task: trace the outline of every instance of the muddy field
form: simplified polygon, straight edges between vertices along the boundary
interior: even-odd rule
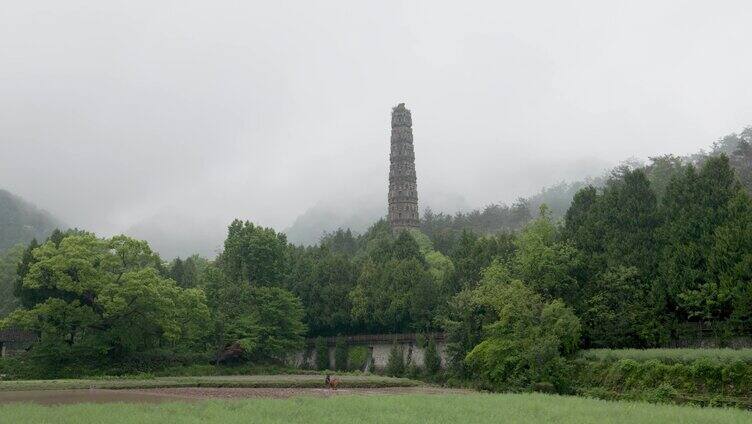
[[[47,390],[0,392],[0,404],[23,402],[47,405],[89,403],[109,403],[113,402],[136,403],[191,402],[210,399],[288,398],[301,396],[324,397],[348,395],[420,394],[452,394],[471,393],[463,390],[426,387],[361,388],[346,388],[335,390],[331,390],[323,388],[190,388],[127,389],[123,390],[90,389],[78,390]]]

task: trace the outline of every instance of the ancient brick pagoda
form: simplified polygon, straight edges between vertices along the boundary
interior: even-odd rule
[[[393,231],[397,232],[406,229],[419,227],[419,217],[415,160],[413,141],[411,112],[405,108],[405,103],[401,103],[392,110],[391,125],[391,141],[388,206],[388,220]]]

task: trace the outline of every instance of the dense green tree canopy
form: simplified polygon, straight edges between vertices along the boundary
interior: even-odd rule
[[[506,283],[488,282],[477,287],[473,292],[473,302],[484,305],[496,315],[494,322],[485,326],[482,341],[467,354],[465,362],[475,377],[496,387],[526,387],[535,382],[545,380],[556,383],[555,379],[560,372],[562,361],[561,355],[574,351],[579,343],[580,324],[573,311],[560,300],[546,302],[539,294],[519,280],[512,280]]]
[[[282,264],[277,255],[283,237],[276,236],[273,232],[247,223],[243,224],[236,220],[230,227],[226,246],[231,244],[236,251],[230,255],[237,263],[228,264],[224,252],[217,265],[206,266],[201,278],[208,300],[212,324],[212,337],[216,362],[246,360],[280,360],[303,346],[304,336],[307,329],[303,322],[304,309],[299,298],[281,286],[284,282],[284,269],[274,269]],[[238,278],[238,269],[243,269],[240,276],[252,269],[247,275],[263,273],[263,278]],[[282,253],[286,255],[287,245],[282,244]],[[233,236],[240,239],[232,241]]]
[[[227,238],[224,244],[224,250],[219,259],[226,276],[233,280],[246,282],[254,286],[271,286],[281,284],[284,280],[287,264],[288,245],[284,234],[278,234],[273,229],[260,227],[246,221],[235,220],[229,225]]]
[[[24,246],[19,244],[0,253],[0,318],[5,316],[19,305],[19,301],[14,293],[17,276],[17,270],[24,253]]]
[[[515,241],[516,249],[510,265],[511,270],[516,278],[524,281],[540,294],[549,299],[561,298],[571,303],[575,302],[579,286],[577,276],[582,265],[579,252],[568,242],[558,240],[558,230],[547,211],[542,208],[540,217],[524,228]]]
[[[300,247],[288,244],[285,235],[247,221],[235,220],[229,226],[223,252],[212,262],[196,255],[164,263],[146,243],[123,236],[101,239],[83,231],[53,231],[46,241],[18,247],[0,254],[0,315],[20,305],[2,324],[30,329],[40,336],[31,357],[64,367],[76,361],[130,361],[143,351],[196,352],[206,361],[278,361],[303,346],[304,338],[362,333],[445,332],[450,371],[461,377],[474,377],[493,387],[528,387],[536,382],[557,383],[562,358],[578,347],[651,347],[678,337],[685,327],[707,326],[733,336],[752,332],[752,201],[749,197],[752,154],[749,129],[721,139],[710,153],[690,157],[664,156],[651,158],[649,164],[629,163],[598,180],[553,186],[530,199],[450,216],[426,211],[420,229],[394,232],[384,219],[377,222],[361,235],[344,228],[325,235],[318,246]],[[539,207],[540,215],[531,220],[530,207]],[[556,204],[549,209],[544,199]]]
[[[300,298],[305,308],[306,314],[306,321],[312,333],[332,335],[350,331],[352,327],[351,312],[352,306],[349,295],[355,284],[357,277],[357,269],[353,262],[344,254],[331,252],[326,248],[299,252],[293,265],[290,278],[290,290]]]
[[[725,156],[709,158],[698,172],[690,168],[680,177],[673,179],[668,187],[661,206],[663,223],[657,234],[661,247],[659,273],[660,288],[668,303],[668,307],[682,317],[704,319],[725,318],[729,316],[728,300],[717,289],[714,276],[708,274],[708,259],[714,243],[716,230],[728,221],[730,201],[740,193],[741,188]]]
[[[64,237],[57,242],[50,240],[31,251],[32,259],[21,275],[23,291],[37,293],[38,302],[29,308],[15,310],[2,324],[6,326],[15,326],[37,332],[41,338],[34,351],[50,363],[72,361],[88,358],[95,360],[104,358],[123,359],[143,351],[178,344],[190,344],[198,341],[205,334],[208,312],[203,291],[181,289],[171,280],[160,275],[153,265],[158,259],[145,242],[119,236],[108,239],[99,239],[90,234],[75,234]]]

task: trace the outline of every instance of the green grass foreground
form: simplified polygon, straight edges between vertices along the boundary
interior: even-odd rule
[[[41,390],[84,389],[92,388],[99,389],[131,389],[177,387],[220,387],[243,388],[320,388],[324,386],[324,375],[252,375],[246,376],[236,375],[229,376],[160,377],[148,378],[108,378],[86,379],[32,380],[0,381],[0,391]],[[409,387],[423,385],[421,382],[404,378],[396,378],[374,375],[336,375],[340,380],[340,387],[349,388]]]
[[[329,398],[258,399],[239,401],[210,401],[195,403],[141,404],[84,404],[49,407],[26,404],[0,405],[0,414],[5,422],[42,423],[160,423],[200,423],[211,422],[227,424],[236,423],[416,423],[423,422],[490,423],[570,423],[574,424],[635,423],[680,423],[684,424],[735,423],[752,423],[752,413],[739,410],[624,402],[613,402],[582,398],[537,394],[475,394],[471,395],[402,395],[380,396],[340,396]]]

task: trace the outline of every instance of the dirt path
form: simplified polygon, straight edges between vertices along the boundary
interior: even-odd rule
[[[193,399],[230,399],[253,398],[286,398],[300,396],[328,397],[332,396],[351,395],[416,394],[436,394],[459,393],[469,393],[468,391],[456,389],[449,389],[434,387],[398,387],[393,388],[342,388],[337,390],[304,388],[165,388],[141,390],[129,390],[130,392],[163,396],[176,396]]]
[[[156,403],[172,401],[180,401],[185,399],[179,396],[171,396],[167,395],[163,396],[140,393],[136,391],[124,390],[82,389],[72,389],[68,390],[46,390],[24,391],[14,391],[0,392],[0,404],[14,403],[18,402],[48,405],[66,404],[123,402],[130,403]]]
[[[0,392],[0,404],[19,402],[28,402],[46,405],[88,403],[109,403],[114,402],[137,403],[154,403],[184,401],[190,402],[211,399],[285,398],[304,396],[325,397],[347,395],[423,394],[471,393],[465,390],[429,387],[361,388],[346,388],[335,390],[320,388],[193,388],[128,389],[118,390],[91,389],[86,390],[51,390]]]

